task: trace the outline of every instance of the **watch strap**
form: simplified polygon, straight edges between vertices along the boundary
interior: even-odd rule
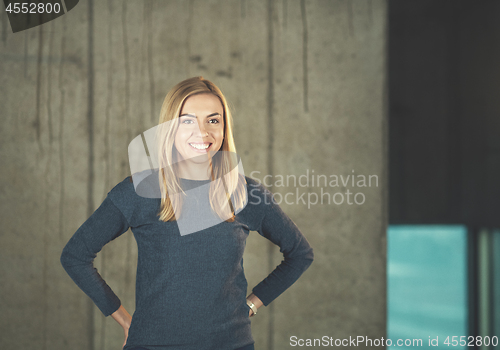
[[[257,313],[257,308],[253,302],[247,299],[247,305],[249,306],[255,316]]]

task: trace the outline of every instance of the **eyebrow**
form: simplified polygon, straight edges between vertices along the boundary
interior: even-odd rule
[[[194,115],[190,114],[183,114],[179,116],[181,117],[185,116],[189,117],[198,118]],[[221,116],[221,114],[217,112],[213,113],[207,116],[208,119],[208,117],[217,116],[215,115]]]

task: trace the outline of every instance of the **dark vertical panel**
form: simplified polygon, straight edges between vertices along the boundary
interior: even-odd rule
[[[405,44],[404,35],[397,34],[406,32],[401,30],[403,23],[401,11],[398,3],[388,0],[388,74],[389,96],[388,112],[389,144],[389,201],[390,205],[389,218],[389,223],[393,223],[403,220],[407,207],[405,192],[406,184],[406,179],[404,175],[403,166],[405,159],[405,154],[404,141],[406,138],[404,124],[404,114],[408,112],[404,105],[404,99],[401,92],[400,83],[400,76],[406,74],[405,60],[401,49]]]
[[[464,206],[461,213],[465,220],[477,225],[490,226],[500,226],[499,209],[500,185],[498,181],[500,174],[500,140],[497,136],[500,132],[500,102],[497,96],[500,94],[498,62],[500,58],[500,49],[497,44],[500,39],[500,2],[488,0],[483,2],[465,2],[461,8],[461,40],[459,60],[460,68],[460,108],[463,124],[461,135],[464,153],[462,161],[463,186],[462,193]]]
[[[461,27],[463,23],[462,14],[463,3],[459,1],[455,3],[448,3],[447,19],[449,23],[447,37],[447,71],[446,82],[448,87],[447,92],[444,96],[449,102],[448,107],[449,112],[446,117],[447,123],[447,129],[446,136],[448,140],[447,149],[448,161],[446,164],[447,180],[448,179],[445,189],[447,197],[445,217],[451,222],[460,223],[460,215],[461,209],[464,205],[460,189],[463,179],[461,161],[463,157],[463,148],[461,134],[461,130],[463,126],[461,111],[460,84],[460,66],[459,61],[461,37]]]
[[[418,2],[390,1],[390,143],[390,167],[391,171],[390,214],[392,223],[467,223],[477,225],[498,225],[500,186],[497,180],[500,175],[500,158],[498,134],[500,130],[500,104],[496,96],[500,93],[498,82],[500,78],[496,64],[500,57],[500,50],[496,44],[500,39],[500,25],[497,19],[500,12],[500,4],[495,1],[476,2],[468,0],[439,2],[424,0]]]
[[[435,2],[426,0],[417,2],[390,1],[390,72],[390,96],[391,190],[391,222],[419,222],[425,218],[429,222],[441,222],[447,214],[447,168],[449,164],[447,129],[448,128],[449,102],[447,98],[449,67],[447,60],[447,37],[449,25],[448,10],[448,1]]]

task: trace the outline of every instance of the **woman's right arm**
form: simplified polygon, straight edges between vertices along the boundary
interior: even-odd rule
[[[118,310],[121,305],[121,301],[102,278],[93,264],[94,259],[97,253],[101,251],[102,247],[110,241],[116,238],[128,230],[129,226],[127,220],[123,214],[114,204],[108,195],[99,207],[80,227],[71,238],[62,251],[61,262],[65,270],[82,291],[88,295],[105,316],[109,316]]]

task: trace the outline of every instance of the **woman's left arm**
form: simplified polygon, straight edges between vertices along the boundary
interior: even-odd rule
[[[275,201],[272,198],[265,206],[265,211],[258,232],[278,246],[280,247],[280,251],[283,255],[284,259],[263,281],[253,288],[251,296],[256,297],[254,304],[261,303],[266,306],[294,283],[311,264],[314,258],[313,250],[309,243],[292,220],[286,215]],[[271,196],[270,192],[266,191],[267,195]]]

